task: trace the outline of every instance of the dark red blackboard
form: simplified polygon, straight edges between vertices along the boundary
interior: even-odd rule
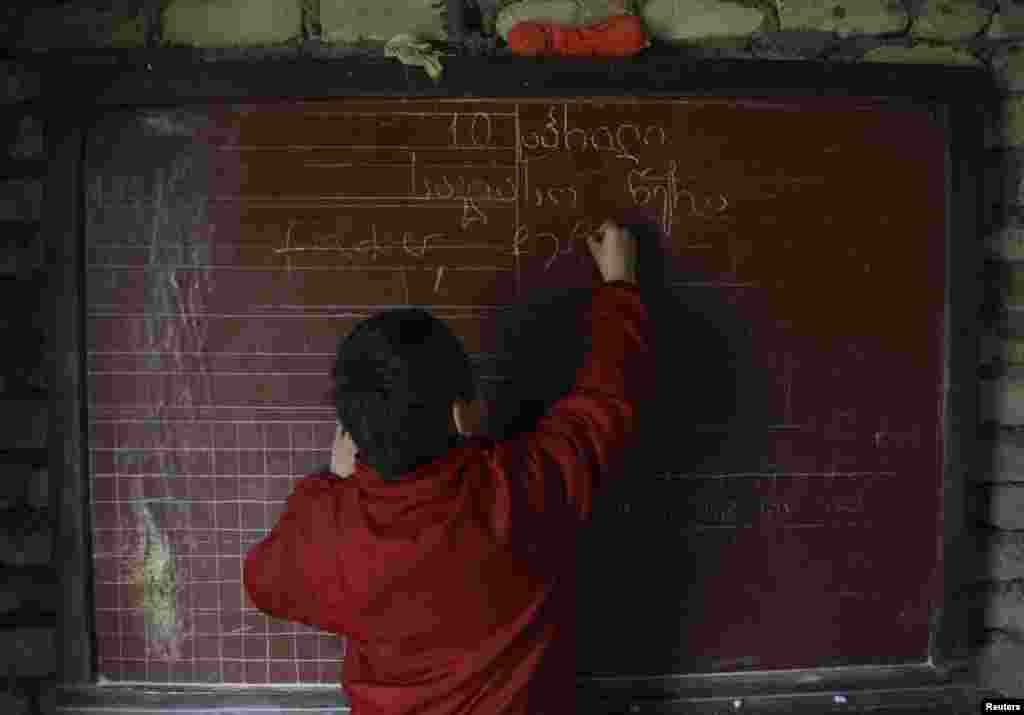
[[[651,675],[925,661],[941,589],[940,518],[945,299],[945,135],[924,107],[868,100],[617,99],[578,100],[341,100],[108,114],[90,133],[86,157],[87,349],[88,412],[98,671],[111,681],[233,683],[336,682],[344,639],[267,618],[248,605],[241,583],[241,555],[273,525],[295,480],[327,461],[335,414],[324,398],[336,343],[357,321],[389,306],[420,305],[451,324],[470,352],[499,437],[524,429],[569,386],[586,347],[579,318],[596,273],[582,239],[608,215],[628,221],[641,239],[641,283],[657,327],[660,396],[625,476],[605,493],[580,543],[580,675]]]

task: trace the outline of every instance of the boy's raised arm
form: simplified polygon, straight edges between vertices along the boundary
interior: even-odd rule
[[[525,480],[527,508],[536,524],[564,518],[566,504],[582,522],[591,513],[594,495],[604,482],[621,472],[622,458],[636,429],[637,413],[654,395],[654,359],[650,319],[635,282],[635,240],[624,230],[606,221],[603,242],[591,241],[590,247],[606,282],[595,290],[592,303],[585,317],[592,335],[592,348],[579,371],[572,391],[552,406],[531,432],[500,446],[499,454],[504,451],[503,467],[517,486]]]

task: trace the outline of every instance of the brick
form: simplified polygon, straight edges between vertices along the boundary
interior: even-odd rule
[[[1004,311],[999,315],[983,317],[988,327],[1001,333],[1013,337],[1024,337],[1024,311]]]
[[[1024,47],[1017,45],[1007,45],[994,49],[991,58],[991,66],[994,80],[1001,89],[1006,92],[1019,92],[1024,91]]]
[[[1024,384],[1012,378],[1003,377],[992,380],[983,380],[980,384],[980,421],[992,421],[1005,425],[1017,425],[1024,424]]]
[[[577,5],[581,8],[582,16],[582,22],[586,24],[598,22],[608,18],[611,14],[619,12],[617,8],[620,4],[618,1],[610,4],[609,0],[577,0]],[[625,0],[626,8],[637,5],[636,0]],[[617,9],[612,8],[613,3]]]
[[[1021,223],[1020,217],[1024,216],[1024,150],[1017,148],[1004,149],[998,146],[998,141],[994,141],[990,151],[986,155],[983,192],[989,215],[989,227],[998,230],[996,226],[1014,218],[1018,227]],[[1018,251],[1015,257],[1020,258],[1024,254]],[[998,117],[991,117],[991,123],[995,123]]]
[[[37,8],[26,16],[19,47],[38,49],[79,48],[128,48],[145,46],[148,30],[146,14],[138,6],[123,2],[105,5],[98,2],[94,3],[67,3],[54,7]]]
[[[163,43],[201,47],[225,47],[245,45],[263,45],[283,43],[301,36],[301,7],[297,0],[172,0],[164,10],[163,21]]]
[[[917,37],[953,42],[970,39],[986,28],[996,9],[995,0],[925,0],[921,5],[920,12],[913,24],[911,34]]]
[[[986,249],[995,257],[1007,261],[1024,261],[1024,227],[1014,222],[1006,224],[996,230],[985,239]]]
[[[987,577],[996,580],[1024,579],[1024,532],[996,532],[991,535],[987,535],[981,545],[984,549]]]
[[[1006,632],[1024,635],[1024,581],[1017,579],[1012,580],[1000,580],[990,583],[981,596],[985,609],[985,628],[996,629]]]
[[[886,45],[869,50],[862,56],[862,61],[900,64],[904,63],[913,64],[933,64],[959,66],[982,66],[981,61],[972,54],[964,50],[950,47],[936,47],[920,45],[909,47],[897,45]]]
[[[1009,642],[997,642],[985,646],[977,655],[976,661],[979,679],[978,685],[982,688],[996,690],[1006,695],[1018,697],[1024,696],[1024,669],[1021,665],[1024,661],[1024,644]]]
[[[1000,120],[995,127],[995,134],[990,145],[997,147],[1019,147],[1024,146],[1024,94],[1012,94],[1003,99],[1000,105]]]
[[[1001,291],[1002,300],[1009,307],[1024,306],[1024,264],[1016,261],[1002,265],[1000,279],[1002,283],[998,286],[989,286],[990,289],[998,287]]]
[[[997,440],[980,440],[977,445],[979,453],[975,463],[980,467],[972,473],[972,478],[978,482],[993,482],[1024,481],[1024,445],[1010,437]]]
[[[432,7],[432,0],[320,0],[320,15],[323,37],[326,41],[348,43],[367,39],[371,40],[386,41],[398,34],[407,33],[419,38],[441,40],[447,39],[447,30],[441,18],[439,10]]]
[[[55,628],[20,628],[0,632],[0,672],[7,673],[13,670],[20,677],[44,677],[53,675],[56,670],[56,647]]]
[[[904,5],[896,0],[841,0],[837,2],[822,3],[818,0],[788,0],[778,4],[781,29],[809,29],[836,33],[840,36],[901,32],[908,27],[909,16]]]
[[[1024,339],[1017,337],[1005,338],[999,335],[984,335],[980,342],[979,363],[983,365],[989,365],[1002,371],[1012,370],[1016,373],[1020,368],[1024,368]]]
[[[607,0],[527,0],[520,2],[514,2],[503,7],[498,14],[495,25],[497,34],[506,40],[508,32],[518,23],[528,21],[558,23],[564,25],[579,26],[602,21],[614,13]]]
[[[505,6],[498,14],[496,22],[496,31],[503,39],[507,39],[508,32],[518,23],[526,21],[553,23],[565,25],[580,25],[583,19],[581,6],[571,0],[547,0],[542,2],[518,2]]]
[[[765,18],[763,10],[718,0],[650,0],[643,5],[642,16],[652,35],[668,40],[689,40],[749,36],[761,27]]]
[[[988,38],[999,39],[1011,39],[1024,36],[1024,7],[1017,3],[1010,0],[1003,0],[994,16],[986,34]]]
[[[980,499],[985,509],[985,513],[981,514],[983,521],[988,524],[1005,530],[1012,529],[1024,529],[1024,485],[1013,483],[998,483],[984,485],[977,488],[971,498]]]

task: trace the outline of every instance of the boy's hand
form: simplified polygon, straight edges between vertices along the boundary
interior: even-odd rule
[[[331,471],[341,478],[347,478],[354,472],[356,447],[350,436],[338,423],[331,459]]]
[[[636,284],[636,242],[627,228],[621,227],[609,218],[599,228],[597,235],[587,237],[587,244],[605,282],[621,280]]]

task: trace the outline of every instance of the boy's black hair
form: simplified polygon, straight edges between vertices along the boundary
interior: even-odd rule
[[[381,312],[359,323],[348,336],[340,339],[333,373],[334,385],[332,394],[340,423],[351,435],[362,460],[377,470],[384,479],[394,481],[407,472],[442,455],[450,445],[451,407],[456,398],[470,402],[476,395],[471,364],[461,343],[447,325],[421,308],[402,308]]]

